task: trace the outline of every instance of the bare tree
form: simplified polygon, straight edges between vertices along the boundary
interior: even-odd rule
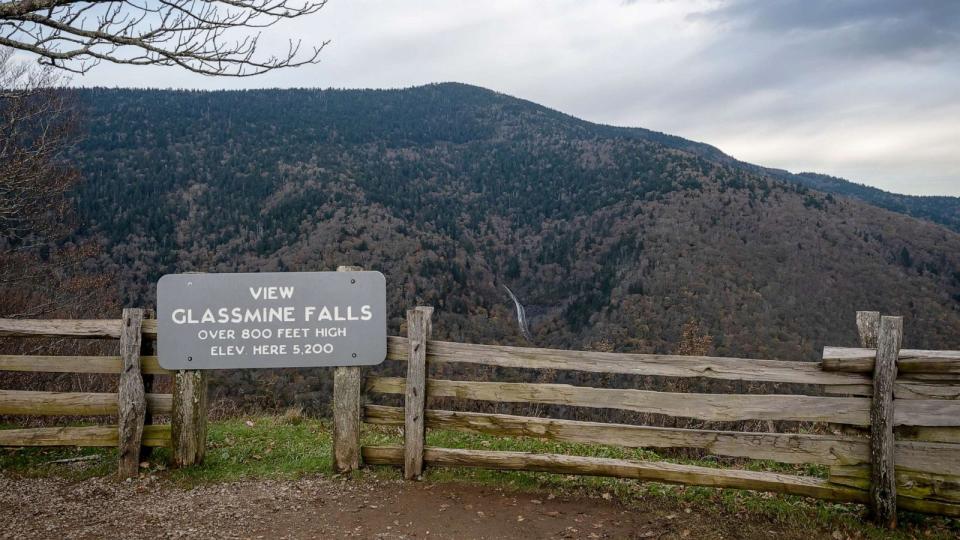
[[[73,131],[73,111],[66,103],[67,95],[56,87],[61,84],[60,75],[50,68],[39,68],[13,58],[14,50],[0,46],[0,240],[6,249],[22,248],[37,244],[46,244],[63,229],[68,215],[69,204],[67,193],[77,179],[75,172],[65,164],[63,155],[70,147]]]
[[[69,193],[77,179],[77,173],[66,163],[65,154],[74,140],[74,111],[69,102],[69,95],[60,89],[62,75],[50,67],[39,67],[32,63],[16,60],[12,49],[0,47],[0,299],[0,316],[9,317],[75,312],[89,307],[92,298],[103,298],[105,293],[103,276],[87,275],[78,268],[98,252],[95,243],[79,244],[64,242],[73,223]]]
[[[325,6],[327,0],[0,0],[0,44],[39,55],[41,63],[74,72],[84,73],[103,61],[121,64],[178,66],[194,72],[209,75],[242,77],[256,75],[279,68],[294,67],[317,62],[326,41],[306,52],[301,50],[301,41],[289,41],[285,55],[257,56],[260,34],[250,31],[271,26],[281,21],[315,13]]]

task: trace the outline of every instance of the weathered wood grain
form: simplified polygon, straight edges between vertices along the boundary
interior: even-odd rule
[[[147,407],[143,380],[140,369],[141,329],[144,313],[143,309],[135,308],[125,308],[122,315],[122,327],[120,339],[120,354],[122,366],[118,388],[118,476],[123,479],[139,476],[139,469],[141,444]]]
[[[960,351],[902,349],[897,363],[898,371],[902,376],[927,375],[955,376],[960,374]],[[855,348],[825,347],[821,364],[824,370],[830,372],[857,373],[872,373],[876,352],[876,348]],[[958,377],[945,377],[949,380],[953,380]]]
[[[12,447],[46,446],[116,447],[119,441],[118,426],[65,427],[53,427],[0,430],[0,446]],[[147,447],[168,447],[170,443],[170,425],[144,425],[142,444]]]
[[[881,313],[876,311],[858,311],[856,315],[856,321],[858,332],[859,341],[861,347],[875,349],[876,347],[880,329]]]
[[[956,400],[960,399],[960,384],[955,385],[946,383],[932,382],[906,381],[901,379],[894,383],[894,398],[907,400],[918,399],[933,399]],[[869,385],[851,385],[849,386],[832,386],[824,388],[824,394],[829,395],[842,395],[862,397],[871,397],[874,389]]]
[[[118,411],[118,399],[116,393],[88,393],[0,390],[0,414],[9,415],[54,416],[83,416],[116,415]],[[157,414],[170,414],[172,403],[170,394],[146,394],[147,407]]]
[[[143,338],[146,340],[150,340],[152,341],[157,339],[158,331],[158,324],[156,319],[151,318],[144,321],[142,328],[143,334]]]
[[[903,321],[902,317],[882,316],[880,322],[873,376],[873,393],[870,412],[870,462],[871,466],[870,489],[870,507],[873,520],[879,525],[891,529],[897,527],[897,490],[895,474],[894,432],[895,414],[893,401],[894,383],[897,377],[897,361],[902,339]]]
[[[143,339],[142,330],[143,322],[152,319],[156,319],[156,311],[150,307],[144,310],[144,316],[141,322],[141,341],[140,356],[141,372],[143,380],[145,393],[154,393],[156,377],[144,368],[144,357],[149,356],[156,357],[157,341]],[[152,454],[152,448],[144,444],[140,451],[142,459],[148,459]],[[148,407],[145,414],[145,425],[149,425],[154,423],[154,416]]]
[[[825,500],[847,502],[866,502],[866,491],[834,485],[820,479],[773,473],[711,468],[662,462],[648,462],[601,458],[531,453],[450,449],[426,447],[424,458],[428,465],[459,467],[473,467],[504,470],[515,470],[580,475],[626,478],[667,483],[776,492],[820,498]],[[403,463],[402,447],[363,447],[364,462],[381,465],[398,465]]]
[[[899,497],[905,497],[934,500],[950,503],[960,503],[960,476],[911,471],[897,469],[896,474],[897,492]],[[870,466],[836,466],[830,468],[830,482],[868,490],[870,483]]]
[[[953,374],[933,373],[903,373],[899,375],[899,380],[914,382],[919,382],[939,384],[960,385],[960,375]]]
[[[427,428],[510,437],[529,437],[566,442],[609,445],[633,448],[700,448],[716,455],[766,460],[795,464],[852,465],[869,463],[869,439],[793,433],[753,433],[654,427],[529,417],[509,415],[437,410],[426,410]],[[945,474],[960,474],[960,446],[951,444],[898,441],[895,446],[898,469]],[[364,409],[364,420],[370,424],[403,426],[403,410],[398,407],[367,405]]]
[[[895,399],[931,399],[960,400],[960,385],[913,382],[896,382],[894,386],[894,395]]]
[[[427,362],[446,363],[469,363],[501,367],[566,370],[633,375],[679,377],[701,377],[710,379],[773,382],[816,385],[837,385],[870,384],[870,378],[861,375],[823,372],[817,363],[774,360],[689,356],[613,353],[470,344],[437,341],[429,341]],[[408,357],[402,338],[389,338],[388,343],[388,359],[406,362]]]
[[[57,337],[81,339],[99,339],[120,338],[122,319],[0,319],[0,337]],[[157,320],[149,319],[142,324],[143,339],[155,340],[157,336]]]
[[[409,350],[405,391],[404,410],[404,479],[417,479],[423,472],[423,451],[425,444],[425,422],[424,418],[426,389],[426,365],[427,343],[432,331],[432,307],[419,306],[407,312],[407,327]]]
[[[118,319],[89,319],[85,320],[77,319],[0,319],[0,337],[44,337],[87,338],[120,338],[122,321]]]
[[[858,398],[834,398],[782,395],[771,396],[765,395],[684,394],[639,390],[594,388],[553,384],[454,381],[429,379],[427,383],[428,396],[504,402],[527,402],[600,408],[609,408],[692,418],[711,421],[768,420],[826,421],[859,425],[868,425],[869,400]],[[369,390],[376,393],[399,394],[405,391],[405,380],[398,378],[370,378]]]
[[[43,372],[78,373],[91,373],[120,374],[122,367],[121,357],[117,356],[53,356],[31,355],[0,355],[0,371]],[[163,375],[170,375],[171,372],[160,367],[156,356],[141,356],[141,370],[142,374]]]
[[[934,427],[912,426],[897,426],[895,433],[898,439],[915,441],[938,442],[960,444],[960,427]]]
[[[357,366],[335,367],[334,374],[333,419],[333,462],[335,471],[341,473],[357,470],[360,465],[360,416],[362,377],[361,368]]]
[[[334,368],[334,383],[332,407],[333,419],[333,439],[331,451],[334,470],[339,473],[344,473],[359,469],[360,465],[361,395],[363,375],[363,369],[358,366],[345,366]],[[337,271],[359,271],[363,269],[358,266],[339,266]]]
[[[714,421],[767,420],[815,421],[864,426],[869,426],[870,399],[859,398],[827,397],[787,395],[747,395],[674,393],[640,390],[595,388],[556,384],[457,381],[428,379],[427,384],[428,397],[452,397],[482,401],[523,402],[627,410]],[[896,410],[896,422],[900,425],[951,426],[960,424],[960,402],[944,400],[905,400]],[[391,394],[405,394],[404,378],[375,377],[368,379],[368,392]]]
[[[953,504],[934,500],[918,499],[910,497],[898,497],[897,505],[900,509],[913,512],[926,514],[946,516],[955,518],[960,517],[960,504]]]
[[[201,463],[204,459],[207,433],[208,391],[208,378],[206,372],[201,370],[179,370],[174,377],[174,388],[172,398],[171,425],[171,451],[173,466],[184,467]]]
[[[427,428],[501,436],[518,437],[523,436],[567,442],[611,445],[632,448],[700,448],[717,455],[777,461],[782,463],[801,464],[805,463],[829,465],[865,463],[868,458],[867,440],[804,434],[752,433],[653,427],[528,417],[498,414],[473,413],[441,410],[426,410]],[[384,425],[403,425],[403,410],[396,407],[369,405],[365,407],[365,419],[368,423]]]
[[[894,413],[896,426],[902,426],[953,427],[960,426],[960,401],[935,399],[925,400],[918,399],[916,400],[902,400],[896,403]]]
[[[896,470],[960,476],[960,443],[897,440],[894,445]]]

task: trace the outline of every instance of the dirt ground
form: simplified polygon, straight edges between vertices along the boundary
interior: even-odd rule
[[[549,494],[509,492],[486,486],[457,483],[406,482],[373,478],[347,479],[313,477],[290,481],[254,480],[181,489],[164,480],[150,477],[123,483],[104,478],[76,482],[57,478],[22,479],[0,476],[0,538],[314,538],[446,538],[457,539],[564,538],[708,539],[765,538],[792,539],[837,538],[826,531],[797,530],[737,516],[705,516],[678,503],[661,500],[629,509],[613,500],[555,497]]]

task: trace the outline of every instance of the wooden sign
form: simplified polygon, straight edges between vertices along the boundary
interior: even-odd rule
[[[255,273],[216,274],[174,274],[162,276],[158,284],[158,356],[160,365],[166,369],[175,370],[376,365],[386,357],[386,292],[384,276],[380,272],[356,271],[348,272]]]

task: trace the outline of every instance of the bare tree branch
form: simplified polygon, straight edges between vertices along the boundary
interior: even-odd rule
[[[33,246],[45,244],[63,232],[69,209],[67,193],[77,179],[76,173],[65,165],[64,155],[72,142],[74,112],[67,106],[65,94],[55,87],[62,84],[59,74],[49,68],[39,69],[13,59],[13,50],[0,47],[0,246],[6,249],[28,249]]]
[[[63,74],[50,67],[41,67],[14,58],[15,50],[0,47],[0,299],[0,316],[11,317],[90,312],[95,300],[114,295],[105,285],[108,277],[86,274],[83,266],[100,254],[99,246],[93,242],[70,242],[67,237],[72,228],[73,215],[69,194],[77,179],[76,171],[66,163],[65,154],[76,140],[74,126],[78,123],[69,93],[63,90]]]
[[[258,75],[275,69],[300,66],[319,62],[320,52],[330,42],[324,41],[307,52],[300,41],[290,41],[284,54],[259,57],[260,33],[251,34],[248,30],[269,27],[281,21],[315,13],[326,5],[327,0],[20,0],[0,1],[0,45],[29,52],[39,56],[41,63],[75,73],[85,73],[103,61],[121,64],[178,66],[193,72],[208,75],[242,77]]]

